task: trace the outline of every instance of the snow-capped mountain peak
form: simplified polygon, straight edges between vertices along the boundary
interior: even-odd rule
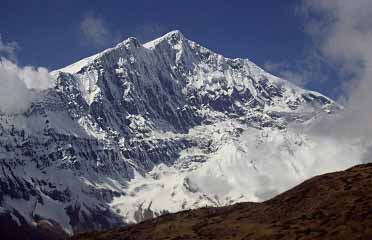
[[[174,30],[168,33],[163,36],[151,41],[144,44],[142,45],[146,48],[150,48],[149,49],[155,48],[158,45],[164,42],[168,42],[168,43],[173,45],[180,44],[185,41],[188,41],[181,32],[182,31],[176,30]]]
[[[332,113],[340,108],[335,102],[319,93],[305,90],[268,73],[247,59],[234,59],[226,58],[188,39],[179,31],[174,31],[143,45],[134,38],[129,38],[114,47],[53,72],[57,80],[55,88],[46,90],[25,113],[14,115],[0,115],[0,161],[1,169],[0,180],[2,211],[9,219],[18,223],[36,225],[45,220],[71,234],[81,231],[138,221],[167,212],[209,205],[225,205],[245,200],[260,201],[295,184],[309,175],[320,173],[316,171],[306,174],[307,164],[318,164],[315,157],[305,162],[300,161],[303,155],[317,145],[305,136],[288,130],[288,125],[294,123],[306,126],[320,113]],[[274,168],[290,177],[283,179],[272,173]],[[257,187],[261,181],[267,181],[264,188]]]

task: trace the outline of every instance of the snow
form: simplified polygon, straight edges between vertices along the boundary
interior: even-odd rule
[[[154,40],[148,42],[142,45],[148,49],[152,49],[156,47],[157,45],[165,40],[166,40],[173,36],[178,36],[182,38],[184,38],[183,37],[182,33],[178,30],[173,30],[163,36],[160,37]]]
[[[129,223],[137,222],[135,209],[148,209],[159,215],[164,211],[174,212],[186,209],[208,206],[224,206],[239,202],[248,201],[258,202],[266,200],[292,187],[313,176],[346,168],[354,164],[358,164],[357,160],[341,160],[362,155],[359,148],[347,146],[343,143],[335,143],[328,139],[306,139],[306,135],[300,135],[291,131],[247,129],[240,137],[232,140],[224,134],[215,137],[215,142],[224,142],[216,152],[209,156],[206,162],[195,163],[185,169],[178,165],[171,166],[159,165],[150,172],[144,176],[137,176],[129,182],[128,195],[116,198],[110,205]],[[186,152],[185,156],[199,155],[200,151]],[[218,126],[223,130],[227,127]],[[346,148],[346,151],[340,149],[340,147]],[[206,132],[206,128],[200,131]]]
[[[62,72],[69,73],[73,74],[79,72],[83,67],[88,65],[94,61],[94,60],[100,56],[100,54],[96,54],[91,56],[90,57],[84,58],[80,60],[75,63],[60,69],[52,71],[51,74],[55,76],[58,72]]]

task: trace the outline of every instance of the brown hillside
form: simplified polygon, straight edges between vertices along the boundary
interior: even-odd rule
[[[180,239],[236,239],[257,240],[280,239],[286,240],[295,239],[307,240],[324,239],[338,239],[346,240],[361,239],[372,240],[372,164],[367,164],[354,167],[345,171],[327,174],[315,177],[280,195],[268,201],[261,203],[244,203],[222,208],[207,208],[171,214],[120,229],[82,234],[72,239],[79,240],[127,240],[136,239],[141,240]]]

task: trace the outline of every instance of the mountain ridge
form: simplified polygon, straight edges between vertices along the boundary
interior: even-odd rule
[[[263,70],[254,64],[249,59],[245,58],[227,58],[218,53],[204,47],[195,42],[188,39],[184,35],[180,30],[173,30],[158,38],[142,44],[134,37],[130,37],[123,41],[117,44],[115,47],[109,48],[99,53],[83,58],[72,64],[59,69],[53,70],[50,74],[55,75],[59,73],[57,72],[75,73],[79,72],[84,66],[88,65],[97,58],[101,57],[105,54],[108,54],[116,49],[124,46],[133,44],[134,46],[139,47],[141,46],[147,49],[154,49],[158,45],[165,42],[169,42],[173,41],[172,45],[176,42],[183,44],[184,43],[190,43],[219,56],[233,61],[240,61],[244,60],[248,61],[252,64],[257,68],[264,72]],[[296,88],[295,84],[285,81],[286,83],[291,85],[291,87]],[[308,91],[315,94],[319,94],[315,91]],[[270,75],[274,78],[276,76]],[[321,96],[325,97],[322,93]],[[281,78],[277,78],[278,80]]]

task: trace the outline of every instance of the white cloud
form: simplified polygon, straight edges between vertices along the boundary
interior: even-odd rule
[[[11,114],[24,111],[28,108],[30,103],[32,100],[32,96],[31,92],[27,88],[25,82],[20,79],[18,73],[19,70],[17,66],[11,62],[3,58],[0,62],[0,112],[5,113]]]
[[[372,23],[371,19],[372,13],[372,1],[368,0],[303,0],[301,10],[305,17],[307,23],[306,28],[308,32],[313,38],[317,48],[328,61],[339,67],[340,72],[349,81],[344,85],[348,87],[344,102],[345,110],[337,116],[328,117],[324,119],[320,119],[313,131],[319,130],[318,134],[325,134],[350,143],[362,145],[366,152],[371,152],[372,122],[372,110],[371,106],[372,100]]]
[[[94,46],[99,47],[101,47],[111,43],[112,41],[112,35],[103,19],[93,15],[87,15],[82,21],[80,24],[80,28],[84,37],[88,42]]]
[[[55,83],[54,79],[52,77],[49,73],[48,69],[47,69],[43,67],[37,67],[37,68],[30,66],[26,66],[22,68],[18,68],[18,75],[21,80],[25,83],[28,89],[44,90],[50,88],[54,87]]]
[[[0,113],[13,114],[22,112],[28,109],[31,103],[37,96],[38,92],[54,86],[55,81],[49,74],[48,70],[42,67],[36,68],[30,66],[20,67],[14,63],[4,58],[0,59]]]

